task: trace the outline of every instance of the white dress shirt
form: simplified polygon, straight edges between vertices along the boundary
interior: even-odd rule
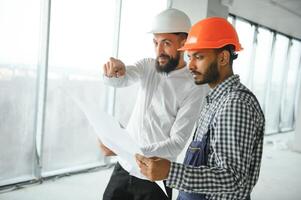
[[[104,80],[105,84],[116,87],[125,87],[139,81],[140,85],[135,106],[132,114],[126,129],[130,135],[139,145],[145,155],[162,157],[174,161],[183,149],[191,134],[205,97],[209,90],[208,86],[195,84],[192,76],[187,67],[175,70],[167,74],[157,72],[155,65],[157,60],[148,58],[139,61],[134,65],[126,66],[126,75],[118,78],[109,78],[104,76]]]

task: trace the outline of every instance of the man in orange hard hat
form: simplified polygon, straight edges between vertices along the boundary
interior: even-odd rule
[[[181,51],[186,50],[190,59],[189,68],[197,85],[208,84],[211,89],[210,93],[206,96],[206,104],[200,114],[194,137],[186,153],[184,164],[169,161],[163,158],[153,157],[148,158],[140,155],[136,155],[137,162],[143,174],[153,180],[166,180],[168,186],[180,190],[178,200],[203,200],[207,199],[222,200],[243,200],[250,199],[250,194],[258,179],[261,162],[265,119],[259,104],[254,94],[241,83],[238,75],[234,75],[232,68],[233,60],[237,58],[236,52],[242,50],[236,31],[227,20],[219,17],[211,17],[200,21],[191,27],[185,46],[179,49]]]

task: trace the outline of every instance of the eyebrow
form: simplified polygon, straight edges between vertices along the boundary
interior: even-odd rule
[[[173,42],[169,39],[164,39],[159,42],[168,42],[172,43]],[[152,40],[157,42],[159,41],[155,40],[155,38]]]
[[[200,54],[203,54],[200,52],[196,52],[191,55],[191,56],[195,56],[194,57]],[[189,56],[190,58],[190,55],[188,55]]]
[[[171,40],[167,39],[163,39],[162,42],[167,42],[165,41],[172,42]]]

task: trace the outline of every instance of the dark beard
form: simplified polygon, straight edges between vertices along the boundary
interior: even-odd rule
[[[165,73],[167,74],[172,71],[176,69],[179,63],[180,55],[180,53],[177,53],[176,57],[174,58],[168,55],[164,54],[159,55],[156,60],[156,70],[161,73]],[[164,65],[160,65],[158,61],[159,57],[169,58],[168,59],[169,61]]]
[[[218,69],[217,61],[215,61],[211,63],[208,69],[204,75],[203,74],[204,79],[202,80],[195,80],[195,84],[199,85],[204,84],[216,82],[219,78],[219,74]]]

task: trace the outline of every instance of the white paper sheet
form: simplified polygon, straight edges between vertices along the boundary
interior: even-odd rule
[[[144,175],[140,173],[140,170],[136,162],[135,157],[135,153],[143,154],[136,142],[132,139],[125,129],[121,128],[119,123],[110,115],[101,110],[100,109],[96,110],[87,104],[82,103],[81,100],[75,98],[70,95],[66,92],[65,92],[79,107],[83,112],[93,128],[94,128],[96,134],[99,140],[116,154],[117,154],[119,163],[132,175],[139,178],[144,179],[148,179]],[[156,181],[156,182],[164,192],[167,195],[163,182],[164,181]]]

